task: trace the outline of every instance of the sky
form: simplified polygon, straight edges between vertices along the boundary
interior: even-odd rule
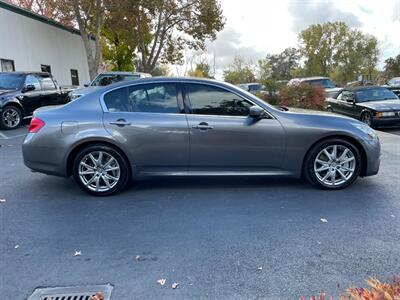
[[[297,37],[299,32],[312,24],[330,21],[344,21],[350,26],[366,33],[373,34],[379,40],[380,58],[378,67],[382,68],[385,59],[400,53],[400,0],[220,0],[226,21],[225,28],[219,32],[215,41],[207,43],[207,53],[214,53],[217,77],[222,77],[222,72],[232,61],[235,55],[239,55],[255,63],[269,53],[273,54],[278,53],[289,47],[294,47],[298,46]]]

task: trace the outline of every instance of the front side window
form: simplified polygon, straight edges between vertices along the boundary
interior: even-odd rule
[[[233,93],[217,87],[199,84],[186,84],[185,86],[186,94],[189,98],[193,115],[194,114],[213,115],[238,116],[246,116],[249,114],[249,110],[252,105],[250,102]]]
[[[396,78],[394,78],[389,81],[388,84],[392,86],[395,86],[400,85],[400,77]]]
[[[55,83],[54,82],[50,76],[44,75],[40,75],[39,78],[40,83],[43,90],[52,90],[56,89]]]
[[[177,102],[177,94],[176,85],[171,83],[172,84],[151,84],[131,86],[132,87],[118,89],[108,93],[104,97],[104,102],[110,112],[136,112],[159,113],[179,113],[179,110]]]
[[[34,86],[36,91],[41,89],[41,88],[38,78],[34,75],[27,75],[25,82],[25,87],[30,86],[28,85]]]

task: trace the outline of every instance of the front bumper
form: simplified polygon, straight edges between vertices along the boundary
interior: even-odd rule
[[[366,161],[366,166],[363,170],[361,176],[372,176],[377,174],[379,170],[381,159],[381,147],[380,142],[378,138],[374,138],[376,139],[367,139],[359,140],[362,144],[365,151]]]
[[[373,125],[376,126],[400,126],[400,115],[395,117],[390,117],[374,118],[373,121]]]

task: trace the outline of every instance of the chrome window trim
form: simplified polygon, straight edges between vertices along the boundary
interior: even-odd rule
[[[155,84],[173,83],[176,84],[199,84],[206,85],[222,89],[228,92],[230,92],[248,101],[255,106],[262,108],[268,115],[272,119],[277,119],[269,110],[243,95],[234,90],[228,88],[222,85],[217,84],[210,82],[205,82],[193,80],[182,81],[174,79],[169,80],[165,80],[161,81],[158,80],[142,82],[130,82],[124,85],[112,88],[101,93],[100,98],[100,104],[104,113],[122,113],[120,112],[110,112],[105,104],[104,100],[104,96],[109,93],[118,89],[127,88],[138,85]],[[223,117],[224,115],[212,115],[198,114],[194,114],[190,113],[189,115],[214,116]],[[248,116],[232,116],[226,115],[224,117],[237,117],[244,118]],[[183,112],[177,114],[187,114]],[[125,112],[128,113],[136,113],[134,112]],[[166,113],[161,113],[164,114]]]

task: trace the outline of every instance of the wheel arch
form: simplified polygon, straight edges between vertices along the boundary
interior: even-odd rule
[[[361,158],[361,171],[360,175],[363,176],[366,174],[368,160],[367,159],[366,151],[365,150],[361,143],[356,139],[350,136],[346,135],[336,134],[337,135],[332,135],[321,138],[314,142],[308,149],[306,153],[303,158],[301,174],[304,176],[306,161],[307,158],[310,152],[317,144],[326,140],[333,139],[341,139],[350,143],[355,147],[356,147],[360,154]]]
[[[79,152],[80,151],[85,148],[92,145],[102,145],[110,147],[119,152],[124,158],[127,161],[128,165],[128,169],[130,173],[129,176],[131,176],[132,172],[132,165],[128,157],[125,153],[122,148],[109,141],[99,140],[89,140],[78,144],[74,146],[70,152],[68,153],[66,161],[66,175],[68,176],[72,176],[73,162],[76,156]]]
[[[19,109],[20,111],[21,109],[22,117],[23,117],[27,116],[26,115],[25,111],[22,105],[18,102],[14,101],[10,101],[10,102],[5,103],[2,108],[3,110],[8,107],[14,107]]]

